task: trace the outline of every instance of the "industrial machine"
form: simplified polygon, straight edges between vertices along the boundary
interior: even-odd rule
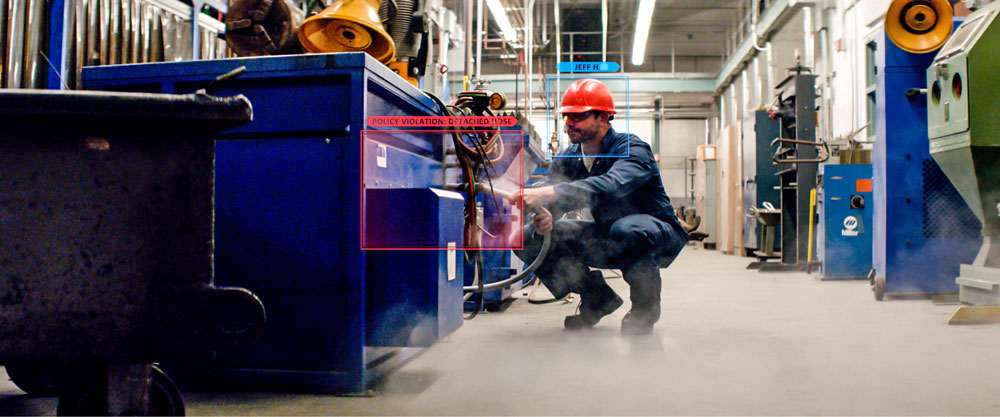
[[[926,72],[928,119],[928,134],[930,141],[930,153],[982,224],[983,244],[971,264],[961,264],[956,282],[959,287],[959,297],[962,302],[977,305],[1000,305],[1000,198],[1000,103],[996,100],[1000,95],[1000,78],[996,75],[1000,67],[1000,3],[991,3],[971,14],[943,46]]]
[[[461,93],[450,106],[420,92],[366,53],[337,53],[145,65],[86,68],[83,82],[90,89],[136,91],[187,91],[208,86],[220,95],[243,94],[254,103],[255,120],[249,125],[222,133],[216,147],[216,276],[219,283],[240,285],[255,290],[269,310],[269,321],[259,342],[243,352],[221,352],[215,361],[202,367],[184,370],[183,375],[202,381],[250,384],[319,391],[360,392],[371,382],[458,328],[462,323],[463,284],[467,270],[483,278],[471,285],[487,292],[511,285],[499,279],[510,275],[509,245],[495,246],[524,217],[495,192],[515,190],[523,181],[522,169],[534,169],[542,154],[537,144],[525,146],[523,131],[482,127],[411,128],[369,126],[369,116],[438,116],[446,112],[462,115],[490,114],[503,106],[503,96],[476,90]],[[219,83],[215,76],[243,66],[247,69],[240,77]]]
[[[872,164],[826,164],[818,166],[819,182],[817,189],[817,209],[819,220],[817,227],[817,256],[821,263],[820,274],[822,280],[866,279],[871,269],[872,249]]]
[[[771,142],[780,136],[780,124],[777,119],[772,119],[767,111],[758,110],[745,120],[743,132],[743,212],[749,214],[743,218],[743,245],[749,255],[755,253],[762,260],[775,257],[774,253],[780,250],[781,240],[765,234],[768,230],[758,214],[762,210],[780,209],[779,179],[776,175],[779,166],[772,160]],[[765,246],[765,240],[770,240],[770,244]],[[765,207],[765,203],[769,203],[769,209]],[[777,229],[771,229],[772,233]]]
[[[297,33],[299,27],[305,16],[305,12],[297,8],[291,0],[258,1],[254,0],[234,0],[229,2],[229,9],[224,20],[226,25],[225,40],[230,49],[240,56],[255,56],[299,53],[303,52]]]
[[[926,82],[926,71],[933,59],[934,52],[946,40],[952,29],[951,6],[946,2],[938,2],[935,8],[927,9],[929,3],[915,3],[904,10],[903,4],[895,2],[887,15],[884,34],[877,40],[876,63],[876,103],[874,119],[876,136],[872,153],[873,204],[874,210],[872,266],[872,281],[875,298],[880,301],[887,295],[955,293],[958,289],[954,282],[960,264],[971,262],[980,244],[979,222],[931,156],[926,138],[928,121],[927,100],[921,95]],[[919,28],[904,28],[905,16],[923,10],[926,18]],[[923,32],[924,36],[912,36],[916,32]]]
[[[217,143],[216,175],[215,276],[220,284],[245,286],[260,296],[270,315],[261,340],[242,352],[222,352],[208,365],[184,371],[189,378],[321,391],[360,392],[371,382],[461,325],[464,260],[458,251],[447,247],[463,247],[463,195],[445,189],[445,133],[404,132],[396,128],[365,128],[368,115],[430,116],[442,114],[439,105],[364,52],[200,61],[138,66],[111,66],[84,69],[84,84],[89,89],[137,91],[190,91],[213,83],[220,96],[243,94],[254,104],[254,122],[221,134]],[[362,250],[361,237],[373,238],[379,227],[362,227],[388,220],[399,228],[430,228],[434,233],[389,236],[406,240],[402,244],[446,249],[430,251]],[[215,84],[216,75],[244,66],[247,72],[228,83]]]
[[[810,223],[810,195],[816,184],[817,164],[828,159],[829,154],[826,143],[816,138],[815,75],[809,74],[807,68],[799,66],[790,69],[790,75],[777,85],[777,108],[771,111],[771,115],[780,121],[780,136],[771,141],[773,152],[770,159],[779,165],[777,173],[781,196],[781,263],[761,265],[760,272],[805,271],[808,267],[808,251],[811,246]]]

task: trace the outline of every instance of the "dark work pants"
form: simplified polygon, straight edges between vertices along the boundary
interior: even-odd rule
[[[610,290],[603,278],[588,273],[588,267],[622,269],[624,280],[629,284],[633,313],[653,322],[659,319],[661,283],[659,268],[668,266],[682,249],[687,240],[686,234],[677,227],[650,215],[636,214],[623,217],[609,225],[600,225],[592,221],[580,220],[559,220],[554,222],[551,246],[542,265],[534,272],[556,298],[563,298],[571,292],[579,293],[584,302]],[[524,249],[514,253],[529,265],[537,256],[542,246],[543,236],[535,233],[533,227],[529,225],[523,229]]]

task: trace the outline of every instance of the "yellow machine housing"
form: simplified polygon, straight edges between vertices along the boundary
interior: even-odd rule
[[[298,29],[297,35],[305,50],[314,53],[347,52],[366,52],[384,64],[390,63],[395,55],[395,46],[392,39],[385,30],[378,16],[380,0],[338,0],[319,14],[306,19]]]
[[[911,53],[921,54],[937,50],[945,43],[951,34],[952,26],[953,10],[951,4],[946,0],[893,0],[886,14],[884,23],[886,32],[889,37],[899,48]]]

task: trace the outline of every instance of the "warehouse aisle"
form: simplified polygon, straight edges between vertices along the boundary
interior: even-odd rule
[[[1000,357],[1000,326],[947,326],[945,322],[957,306],[936,306],[927,300],[895,300],[875,303],[866,281],[821,282],[806,274],[761,274],[743,269],[750,260],[688,246],[671,269],[664,270],[663,317],[652,335],[625,339],[618,334],[619,323],[629,304],[587,332],[562,331],[562,317],[573,313],[575,306],[557,303],[537,306],[518,299],[502,314],[483,314],[376,386],[372,397],[348,398],[322,395],[216,392],[185,392],[189,415],[330,415],[334,414],[445,415],[671,415],[832,415],[993,415],[1000,414],[1000,381],[995,376]],[[0,385],[0,414],[54,414],[55,399],[22,397],[8,381]],[[620,294],[627,294],[627,285],[618,277],[609,281]]]

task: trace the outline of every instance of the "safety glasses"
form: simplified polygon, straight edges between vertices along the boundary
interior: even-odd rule
[[[571,121],[575,123],[583,121],[590,117],[594,113],[590,112],[586,112],[582,113],[563,113],[563,121]]]

